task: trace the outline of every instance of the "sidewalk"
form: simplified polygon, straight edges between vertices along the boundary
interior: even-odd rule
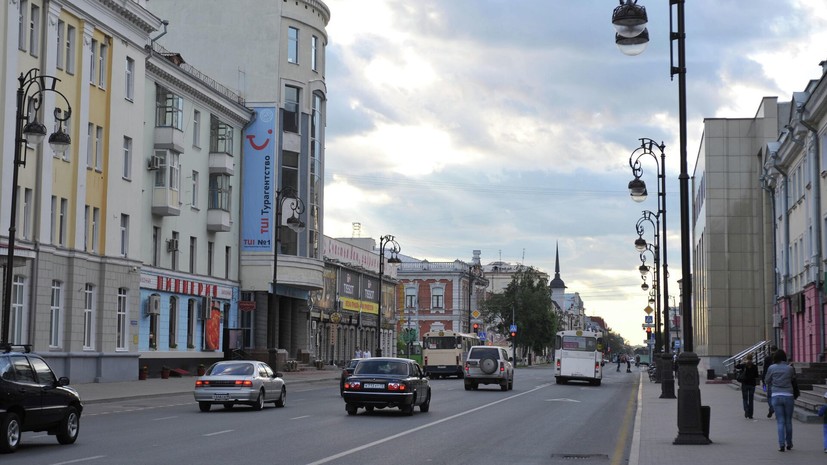
[[[744,418],[741,393],[733,384],[707,384],[705,378],[700,380],[701,404],[711,407],[709,445],[672,445],[678,433],[677,422],[677,399],[660,399],[661,385],[650,382],[645,371],[641,373],[638,408],[629,465],[636,465],[692,465],[722,463],[745,464],[765,464],[808,465],[827,462],[822,441],[822,423],[803,423],[793,419],[793,450],[779,453],[775,415],[770,420],[766,416],[769,407],[756,395],[754,421]],[[675,396],[679,392],[676,381]]]
[[[131,381],[104,383],[70,384],[79,393],[83,402],[87,404],[123,399],[161,396],[179,394],[191,394],[194,388],[195,376],[184,376],[182,377],[172,377],[168,379],[152,378],[141,381]],[[340,369],[329,367],[323,370],[311,370],[282,373],[289,393],[290,386],[304,383],[339,380],[340,374]]]

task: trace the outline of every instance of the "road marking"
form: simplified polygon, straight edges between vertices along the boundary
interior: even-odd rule
[[[160,421],[172,419],[177,418],[177,416],[167,416],[169,417],[164,417],[153,419],[153,421]]]
[[[215,432],[213,433],[208,433],[202,435],[206,437],[214,436],[227,433],[233,432],[235,430],[224,430],[222,431]]]
[[[637,401],[637,408],[633,419],[634,423],[633,430],[632,441],[628,463],[630,465],[639,465],[640,453],[642,409],[643,375],[641,371],[636,396],[634,391],[629,403],[623,422],[623,427],[620,434],[624,437],[622,442],[619,438],[616,448],[615,457],[619,456],[616,450],[620,449],[620,444],[624,443],[627,432],[627,427],[628,417],[635,397]],[[617,461],[613,461],[611,465],[617,465]]]
[[[582,402],[580,400],[565,398],[556,398],[552,399],[545,399],[546,402],[569,402],[578,403]]]
[[[307,465],[318,465],[330,462],[352,454],[384,443],[437,425],[463,416],[468,415],[506,401],[511,400],[536,391],[549,386],[551,383],[544,383],[530,390],[509,396],[487,404],[481,405],[477,407],[454,415],[401,432],[339,453],[311,463]]]
[[[93,456],[79,459],[69,460],[71,461],[58,462],[51,465],[63,465],[83,462],[88,461],[95,460],[106,457],[107,456],[101,455],[97,456]]]
[[[311,416],[309,415],[304,415],[302,416],[290,418],[290,420],[296,420],[301,419],[308,418]]]

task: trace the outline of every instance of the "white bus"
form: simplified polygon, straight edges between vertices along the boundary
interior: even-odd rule
[[[580,380],[587,381],[592,385],[600,385],[602,380],[603,336],[600,332],[577,330],[566,330],[557,333],[555,341],[555,376],[557,384],[564,384],[570,380]]]
[[[433,378],[456,376],[460,378],[464,378],[463,366],[470,347],[481,344],[479,337],[475,334],[460,333],[448,330],[426,332],[423,337],[422,356],[422,365],[427,374]]]

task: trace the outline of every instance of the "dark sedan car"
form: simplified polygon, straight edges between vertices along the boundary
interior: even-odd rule
[[[340,395],[343,396],[345,380],[352,375],[356,366],[361,359],[362,358],[354,358],[348,362],[342,370],[340,378]]]
[[[352,375],[345,380],[343,396],[345,401],[346,410],[349,415],[355,415],[360,407],[370,412],[377,408],[398,408],[407,415],[412,415],[415,407],[419,406],[420,412],[428,412],[430,406],[431,392],[429,381],[421,367],[415,362],[408,359],[387,357],[362,359],[356,366]]]

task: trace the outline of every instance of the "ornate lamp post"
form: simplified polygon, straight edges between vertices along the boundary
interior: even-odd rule
[[[278,258],[281,246],[281,236],[283,204],[288,201],[292,214],[286,221],[287,227],[297,233],[303,232],[306,224],[300,219],[300,215],[305,211],[305,205],[295,188],[288,186],[276,191],[275,204],[275,238],[272,288],[269,296],[267,320],[267,336],[268,358],[269,363],[274,370],[277,368],[277,349],[276,344],[277,334],[276,325],[279,306],[278,287]]]
[[[390,257],[387,263],[395,264],[402,263],[398,256],[401,249],[393,235],[385,235],[380,237],[379,286],[378,308],[377,319],[376,342],[376,357],[382,357],[381,338],[382,297],[383,295],[383,281],[385,261],[385,249],[389,247]]]
[[[680,173],[679,177],[680,199],[682,272],[681,301],[681,312],[683,324],[683,351],[678,358],[679,372],[678,411],[678,435],[674,441],[675,444],[709,444],[708,431],[704,431],[703,409],[700,404],[699,375],[697,369],[700,360],[694,352],[691,293],[691,256],[689,198],[687,148],[685,27],[685,0],[669,0],[670,10],[670,77],[678,75],[679,105]],[[646,29],[647,18],[644,7],[636,5],[637,0],[620,0],[620,6],[613,11],[612,22],[617,30],[616,43],[623,53],[634,55],[628,47],[648,43],[649,38]],[[674,67],[674,46],[671,42],[677,42],[678,64]],[[673,24],[673,10],[676,10],[676,18],[677,24]]]
[[[468,298],[468,314],[467,321],[469,334],[472,330],[472,300],[473,290],[476,280],[480,278],[484,275],[481,265],[475,263],[470,265],[469,266],[468,273],[469,277]]]
[[[26,145],[40,145],[47,133],[46,125],[38,121],[38,113],[42,106],[46,93],[53,92],[62,98],[65,105],[65,110],[55,107],[54,116],[58,124],[58,130],[49,136],[49,143],[53,151],[59,154],[65,153],[71,142],[70,136],[64,131],[63,124],[71,117],[71,106],[65,95],[56,90],[56,84],[61,81],[55,77],[40,74],[38,68],[32,68],[25,74],[21,74],[18,79],[19,85],[16,96],[15,133],[10,219],[5,275],[2,327],[2,336],[0,342],[11,343],[10,336],[11,303],[16,231],[17,196],[19,177],[19,168],[26,165]]]
[[[655,342],[654,353],[662,353],[661,346],[664,340],[662,336],[661,327],[662,318],[661,313],[661,283],[664,283],[664,289],[666,289],[664,276],[661,275],[660,268],[660,261],[661,253],[665,254],[661,247],[662,238],[659,230],[661,214],[647,210],[643,210],[641,218],[637,222],[635,227],[638,237],[635,241],[635,249],[640,253],[643,264],[640,269],[642,277],[646,274],[642,268],[645,266],[644,252],[648,251],[652,254],[654,262],[654,282],[657,286],[652,290],[656,291],[655,336]],[[644,230],[644,226],[647,221],[654,228],[653,235],[654,241],[651,245],[643,238]],[[642,179],[634,178],[642,184]],[[666,273],[666,266],[664,266],[664,273]],[[664,350],[668,353],[668,348]],[[645,191],[645,184],[643,187]]]

